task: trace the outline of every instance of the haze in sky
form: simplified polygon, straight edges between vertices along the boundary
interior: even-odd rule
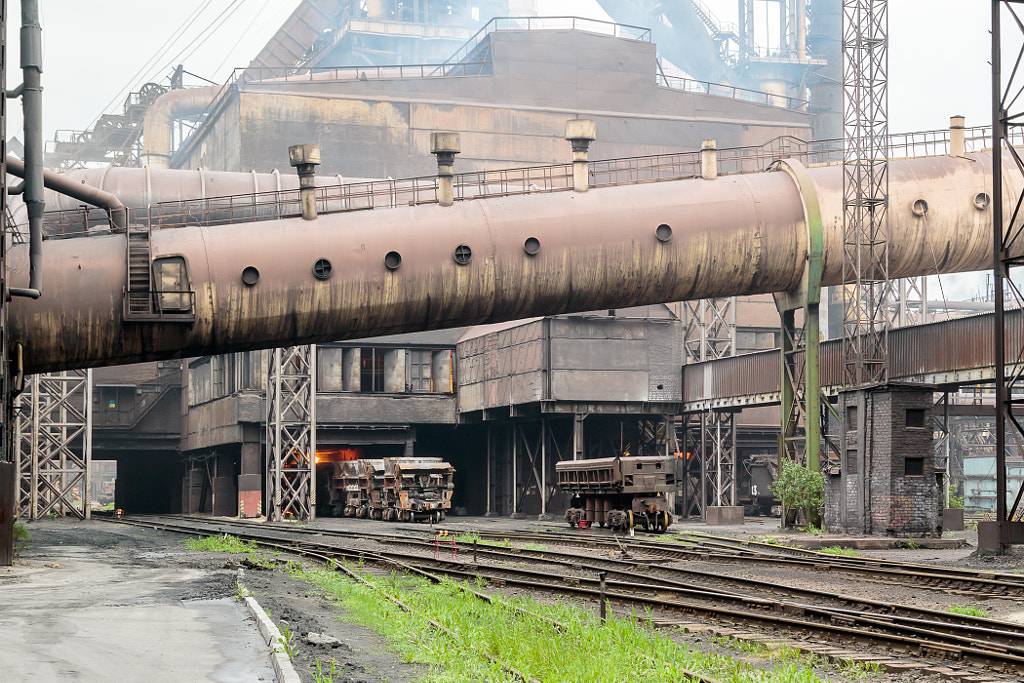
[[[141,0],[48,0],[42,3],[44,46],[44,135],[51,139],[56,129],[84,130],[102,113],[120,113],[126,94],[148,81],[166,83],[173,66],[181,62],[192,75],[185,82],[197,85],[207,80],[222,84],[236,67],[246,66],[298,4],[297,0],[179,0],[169,3]],[[965,115],[968,127],[990,124],[989,5],[972,0],[889,0],[889,128],[892,133],[947,128],[951,114]],[[594,0],[536,0],[540,14],[609,18]],[[944,277],[946,297],[970,296],[977,290],[977,279]],[[9,47],[8,88],[21,81],[17,66],[18,26],[8,25]],[[703,0],[723,21],[735,21],[737,0]],[[186,38],[158,59],[151,59],[183,25]],[[19,136],[21,121],[17,106],[9,107],[8,137]],[[11,19],[18,19],[18,0],[10,0]]]

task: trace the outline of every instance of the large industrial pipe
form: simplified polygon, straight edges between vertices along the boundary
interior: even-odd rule
[[[80,193],[95,189],[122,202],[129,209],[148,207],[159,203],[233,196],[239,199],[232,210],[234,219],[244,219],[245,205],[250,206],[253,217],[262,211],[271,211],[266,193],[298,190],[298,178],[290,173],[221,172],[217,171],[108,167],[80,169],[63,174],[46,173],[43,178],[47,188],[44,196],[48,210],[43,216],[43,232],[48,235],[62,230],[84,234],[87,230],[109,226],[101,216],[79,212],[64,215],[57,221],[51,212],[77,210],[83,202],[93,204],[92,199]],[[370,182],[375,179],[347,177],[336,174],[316,176],[317,186]],[[18,196],[10,197],[9,206],[15,225],[27,224],[26,206]],[[197,207],[191,207],[190,217],[198,222],[214,217]],[[328,199],[325,203],[329,210],[341,202]],[[211,206],[214,213],[223,207]]]
[[[190,88],[169,91],[156,99],[147,111],[143,126],[143,145],[141,157],[143,165],[153,169],[166,169],[170,167],[173,125],[175,120],[191,115],[198,116],[206,110],[225,86],[220,85]]]
[[[110,193],[94,187],[73,181],[62,175],[43,170],[43,181],[46,188],[54,192],[87,204],[105,209],[109,217],[110,224],[113,228],[123,230],[127,228],[127,209],[117,197]],[[15,157],[8,156],[6,160],[6,168],[8,172],[17,177],[26,178],[25,163]]]
[[[456,202],[451,208],[428,205],[321,215],[315,220],[292,219],[210,227],[192,226],[152,232],[152,258],[184,258],[195,297],[195,322],[123,322],[122,292],[125,286],[125,234],[48,241],[44,260],[53,296],[39,302],[14,302],[8,310],[12,344],[23,343],[25,372],[136,362],[502,321],[558,313],[628,307],[670,301],[787,291],[800,284],[807,250],[807,216],[816,195],[824,225],[823,285],[842,282],[842,168],[825,166],[799,173],[775,172],[597,188],[586,193],[556,192]],[[991,260],[990,154],[976,154],[961,158],[942,156],[890,163],[890,274],[892,278],[983,269]],[[18,281],[27,254],[22,244],[10,250],[11,278]],[[1019,173],[1007,171],[1014,186],[1008,197],[1021,189]]]
[[[45,209],[43,171],[42,117],[42,33],[39,17],[38,0],[21,0],[22,16],[20,62],[24,80],[19,88],[23,103],[25,163],[23,169],[24,186],[23,195],[27,208],[29,223],[29,281],[26,287],[10,287],[7,292],[12,296],[39,299],[42,291],[42,215]]]

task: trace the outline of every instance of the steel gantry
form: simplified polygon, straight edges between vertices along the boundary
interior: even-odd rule
[[[92,370],[75,370],[31,376],[26,379],[25,390],[16,398],[15,454],[18,479],[16,503],[19,517],[37,520],[47,516],[73,516],[84,519],[90,518],[89,473],[92,456]]]
[[[843,349],[844,385],[853,387],[886,382],[890,288],[889,273],[888,168],[889,146],[887,123],[888,85],[887,31],[888,15],[886,0],[843,0],[844,112],[843,179],[843,283]]]
[[[1014,182],[1004,183],[1003,154],[1010,156],[1018,173],[1024,174],[1024,150],[1019,143],[1024,129],[1024,103],[1021,98],[1024,87],[1024,76],[1020,68],[1024,59],[1024,0],[992,0],[992,43],[993,189],[992,194],[993,222],[994,346],[995,375],[996,503],[995,534],[989,534],[979,525],[979,549],[1003,554],[1009,552],[1012,540],[1011,523],[1019,511],[1023,487],[1017,492],[1009,510],[1006,465],[1008,452],[1007,431],[1017,443],[1024,434],[1024,427],[1014,412],[1014,406],[1024,404],[1020,391],[1024,386],[1024,342],[1019,324],[1007,329],[1006,299],[1009,295],[1013,309],[1024,306],[1024,297],[1018,284],[1010,278],[1010,268],[1024,264],[1024,258],[1010,256],[1014,249],[1018,251],[1024,224],[1021,213],[1024,202],[1024,195],[1014,193],[1007,197],[1006,188],[1015,186]],[[1013,67],[1005,76],[1002,71],[1003,50],[1012,48]],[[1008,217],[1004,210],[1004,202],[1013,209]],[[1008,18],[1006,35],[1001,21]]]
[[[266,436],[268,483],[268,521],[280,521],[287,518],[306,520],[316,519],[316,345],[303,345],[270,350],[270,362],[268,367]]]

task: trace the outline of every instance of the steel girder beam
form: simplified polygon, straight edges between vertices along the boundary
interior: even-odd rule
[[[272,350],[268,371],[267,400],[267,456],[269,472],[268,521],[280,521],[288,517],[309,521],[316,518],[316,345],[303,345]]]
[[[51,515],[90,519],[89,472],[92,455],[92,370],[76,370],[32,376],[27,379],[25,390],[16,398],[15,454],[18,477],[17,508],[19,516],[29,519],[38,519]]]
[[[886,0],[843,0],[844,102],[843,188],[843,282],[848,283],[843,289],[843,351],[844,385],[852,387],[887,382],[888,309],[891,292],[889,253],[889,195],[887,107],[888,103],[887,76],[888,65],[887,46],[888,13]]]

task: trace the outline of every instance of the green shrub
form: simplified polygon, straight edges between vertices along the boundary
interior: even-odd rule
[[[821,515],[821,509],[824,499],[824,478],[821,472],[810,470],[801,463],[783,459],[781,471],[778,479],[772,487],[773,494],[779,498],[786,510],[803,509],[808,526],[818,526]]]

